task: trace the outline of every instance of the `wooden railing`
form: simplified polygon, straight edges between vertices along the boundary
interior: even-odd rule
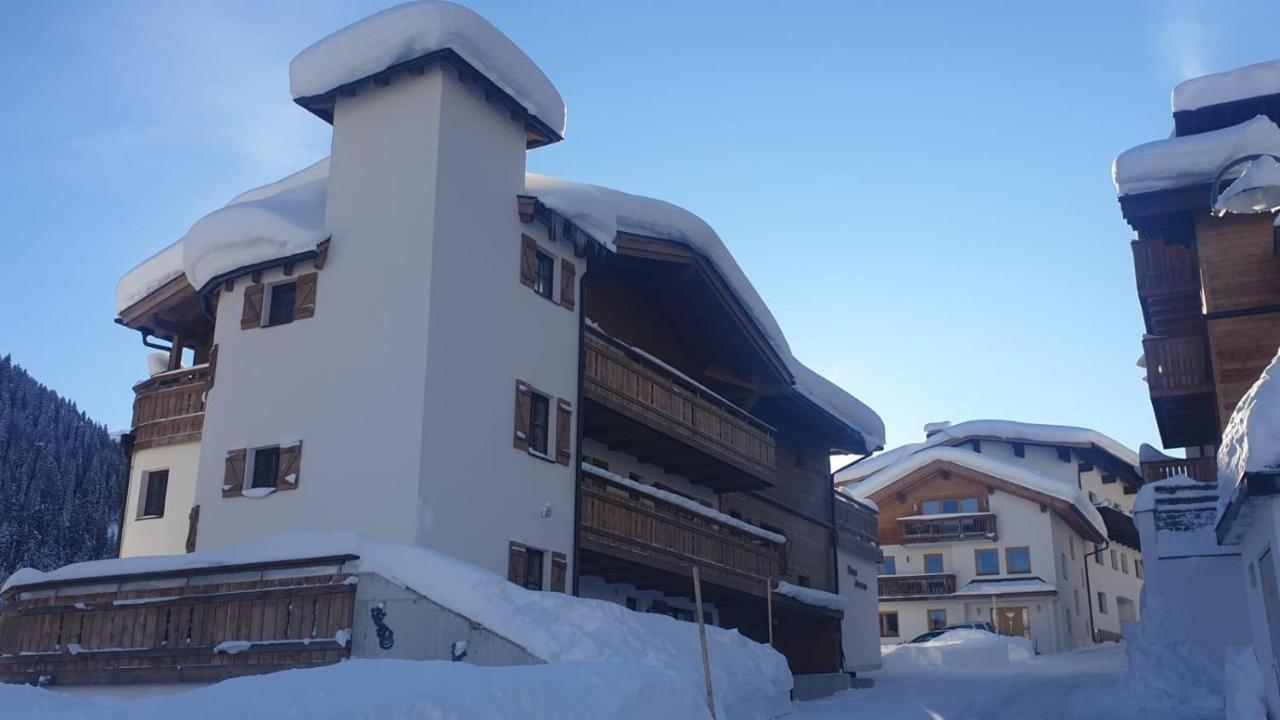
[[[1164,295],[1199,291],[1200,284],[1194,247],[1189,245],[1169,245],[1160,239],[1137,241],[1131,243],[1134,260],[1137,289],[1140,298],[1158,295]]]
[[[1145,362],[1150,393],[1153,397],[1194,394],[1213,391],[1213,386],[1209,371],[1204,339],[1195,335],[1176,337],[1148,337],[1143,340]]]
[[[965,514],[936,517],[899,518],[902,544],[975,539],[996,539],[997,535],[996,515],[988,513]]]
[[[776,445],[773,428],[719,396],[651,358],[594,330],[588,330],[585,341],[584,390],[588,397],[702,451],[768,481],[774,476]]]
[[[878,577],[879,597],[884,598],[949,595],[956,591],[956,580],[954,574],[928,574],[924,575],[896,576],[892,575],[882,575]]]
[[[1199,458],[1175,458],[1141,463],[1144,484],[1179,475],[1186,475],[1195,480],[1212,483],[1217,483],[1217,471],[1216,460],[1213,456]]]
[[[739,581],[723,583],[737,585],[757,594],[764,592],[764,579],[781,577],[785,546],[697,513],[689,509],[584,472],[580,496],[580,526],[585,546],[688,576],[692,565],[697,564],[708,577],[728,577]]]
[[[200,439],[203,427],[205,396],[210,375],[207,364],[191,368],[161,373],[134,386],[133,427],[134,447],[138,449],[196,441]]]
[[[877,514],[862,504],[841,498],[838,492],[836,498],[836,525],[840,543],[850,549],[859,549],[859,546],[875,548],[879,545]]]

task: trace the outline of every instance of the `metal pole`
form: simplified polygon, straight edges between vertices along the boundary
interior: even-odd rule
[[[774,643],[773,616],[772,589],[772,579],[770,576],[766,581],[767,614],[768,624],[768,644],[772,647]]]
[[[716,718],[714,694],[706,633],[703,615],[701,586],[698,566],[694,565],[692,569],[695,597],[695,603],[700,640],[706,690],[707,705],[712,719]]]

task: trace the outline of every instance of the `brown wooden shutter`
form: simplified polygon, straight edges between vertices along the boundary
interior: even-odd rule
[[[200,510],[200,505],[194,505],[189,512],[189,523],[185,546],[186,553],[190,553],[194,552],[196,548],[198,525]]]
[[[214,384],[216,375],[218,352],[218,345],[214,344],[209,352],[208,361],[208,378],[206,386],[206,393]]]
[[[259,328],[261,324],[264,292],[264,285],[259,283],[247,286],[244,292],[242,310],[241,329]]]
[[[526,235],[522,235],[521,240],[520,273],[520,279],[521,283],[529,287],[534,287],[536,274],[536,265],[537,245],[534,239]]]
[[[246,455],[246,449],[229,450],[226,456],[224,478],[222,493],[223,498],[240,496],[243,490],[245,477]]]
[[[560,301],[562,306],[572,311],[575,305],[576,273],[576,267],[572,261],[563,257],[561,260],[561,296]]]
[[[308,273],[297,276],[294,310],[294,319],[298,320],[313,317],[315,313],[315,305],[318,273]]]
[[[279,451],[279,468],[276,480],[275,486],[278,491],[292,490],[297,489],[300,479],[301,443],[288,447],[281,447]]]
[[[565,553],[553,552],[551,560],[551,567],[550,590],[563,593],[566,591],[567,559]]]
[[[514,446],[518,449],[524,451],[528,450],[528,445],[529,422],[531,410],[531,390],[529,386],[521,381],[516,381],[516,388],[514,430]]]
[[[556,460],[563,465],[569,465],[571,457],[570,448],[572,433],[572,405],[564,399],[559,399],[557,410],[556,439]]]
[[[512,541],[509,546],[508,581],[523,586],[526,581],[526,551],[523,545]]]

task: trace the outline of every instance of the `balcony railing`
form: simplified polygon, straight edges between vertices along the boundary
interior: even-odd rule
[[[205,393],[208,387],[210,374],[207,364],[158,374],[134,386],[133,427],[134,447],[138,449],[198,441],[202,434],[205,405]]]
[[[954,574],[927,574],[925,575],[882,575],[878,577],[879,596],[883,598],[920,597],[949,595],[956,591],[956,580]]]
[[[1181,293],[1197,293],[1199,289],[1199,278],[1194,247],[1189,245],[1170,245],[1159,239],[1138,241],[1131,243],[1134,260],[1137,289],[1140,298]]]
[[[589,549],[683,575],[689,575],[691,566],[696,564],[709,580],[757,594],[764,593],[766,578],[779,578],[783,567],[784,545],[711,518],[690,509],[585,472],[580,491],[580,529],[583,547]]]
[[[920,516],[899,518],[902,544],[937,542],[974,539],[986,539],[993,540],[997,538],[996,515],[989,513],[974,513],[970,514],[952,514],[936,516]]]
[[[1186,475],[1195,480],[1205,482],[1216,483],[1217,479],[1216,459],[1211,457],[1185,459],[1175,458],[1141,463],[1144,484],[1180,475]]]
[[[840,544],[850,550],[874,549],[879,547],[878,515],[862,504],[840,498],[837,493],[836,506],[836,525]]]
[[[771,427],[661,362],[612,338],[592,330],[587,333],[585,343],[584,388],[587,397],[704,453],[768,482],[774,477],[776,442]]]
[[[1209,371],[1204,339],[1195,335],[1176,337],[1148,337],[1143,340],[1144,354],[1149,390],[1152,397],[1205,393],[1213,391],[1213,383]]]

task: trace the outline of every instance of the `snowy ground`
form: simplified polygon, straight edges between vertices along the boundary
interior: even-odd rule
[[[874,689],[848,691],[828,699],[796,704],[785,720],[827,720],[869,718],[880,720],[1025,720],[1087,718],[1091,720],[1125,720],[1150,717],[1137,708],[1124,687],[1124,674],[1127,666],[1123,645],[1111,645],[1071,653],[1039,657],[1028,663],[1010,665],[991,671],[941,671],[869,674],[877,680]],[[1221,720],[1222,715],[1187,714],[1166,717],[1162,720]]]

